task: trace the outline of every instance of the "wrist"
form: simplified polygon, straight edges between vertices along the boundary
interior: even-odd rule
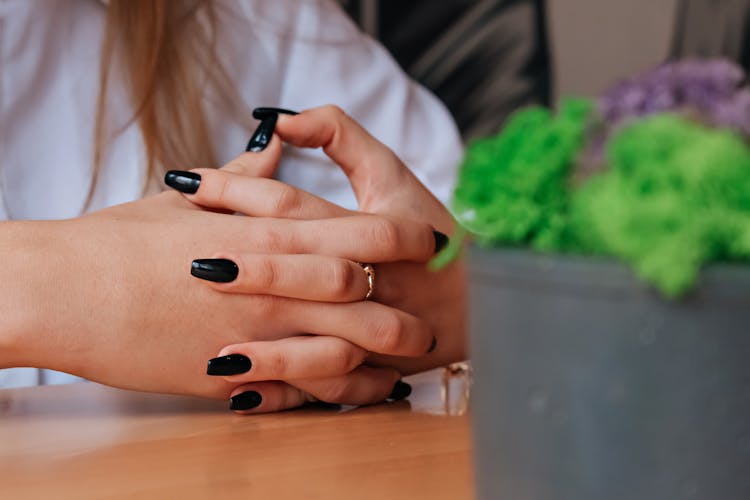
[[[52,262],[58,250],[54,244],[54,231],[56,222],[39,221],[0,222],[0,256],[4,260],[0,270],[0,285],[3,291],[3,299],[0,303],[0,367],[33,366],[44,366],[45,327],[50,309],[49,304],[45,302],[54,291],[56,278]]]

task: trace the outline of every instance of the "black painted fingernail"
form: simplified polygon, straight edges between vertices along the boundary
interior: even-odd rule
[[[164,183],[178,191],[188,194],[192,194],[196,193],[200,185],[201,180],[201,176],[197,173],[185,171],[171,170],[165,174]]]
[[[267,147],[271,140],[279,114],[297,115],[298,113],[287,109],[271,107],[258,107],[253,110],[253,117],[261,121],[247,145],[246,151],[253,152],[261,152]]]
[[[226,259],[195,259],[191,265],[191,275],[200,279],[220,283],[232,282],[237,278],[239,270],[237,265],[233,261]]]
[[[437,344],[437,340],[435,336],[434,335],[430,346],[428,350],[428,353],[432,353],[436,348]]]
[[[435,253],[440,252],[449,242],[449,237],[445,234],[441,232],[437,231],[433,231],[435,240]]]
[[[290,110],[282,108],[270,107],[258,107],[253,110],[252,114],[255,119],[261,120],[270,115],[286,114],[294,116],[298,114],[297,112]]]
[[[261,394],[255,391],[248,391],[236,395],[230,398],[230,410],[249,410],[258,407],[262,402],[262,398]]]
[[[207,371],[207,375],[218,376],[227,376],[240,374],[248,372],[252,367],[252,362],[248,357],[240,354],[232,354],[215,358],[208,361]]]
[[[264,116],[247,145],[246,151],[251,152],[260,152],[264,150],[271,141],[277,120],[278,115],[274,113]]]
[[[412,386],[400,380],[396,382],[396,383],[389,397],[391,399],[396,400],[400,400],[404,399],[410,395],[412,391]]]

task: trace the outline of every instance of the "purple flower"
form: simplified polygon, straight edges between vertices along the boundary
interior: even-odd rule
[[[739,88],[745,77],[741,68],[734,63],[724,60],[706,60],[690,59],[661,65],[639,76],[619,82],[606,92],[600,101],[601,114],[610,125],[616,125],[625,120],[661,112],[676,111],[697,112],[710,124],[729,127],[750,135],[750,113],[748,113],[748,89]]]

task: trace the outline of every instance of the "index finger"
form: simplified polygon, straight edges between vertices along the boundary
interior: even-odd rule
[[[328,105],[304,111],[295,116],[280,115],[276,127],[276,133],[286,142],[299,147],[315,148],[322,147],[325,153],[340,166],[351,182],[358,200],[362,202],[367,190],[382,192],[381,185],[385,189],[400,177],[410,172],[392,151],[375,138],[337,106]]]
[[[196,192],[183,194],[191,201],[205,207],[226,209],[257,217],[304,219],[330,218],[350,215],[354,213],[317,196],[276,180],[250,176],[217,169],[195,169],[190,171],[199,175],[200,180],[199,187]]]
[[[287,221],[287,225],[296,227],[292,241],[292,248],[298,253],[319,254],[339,257],[357,262],[377,263],[402,261],[427,262],[448,243],[448,237],[428,224],[407,219],[372,215],[356,215],[320,220],[301,220]]]

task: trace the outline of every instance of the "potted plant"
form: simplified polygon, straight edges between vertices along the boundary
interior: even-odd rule
[[[706,498],[726,500],[750,498],[750,181],[750,93],[740,69],[728,62],[691,60],[664,65],[614,87],[598,101],[564,100],[557,111],[535,108],[517,112],[498,136],[478,141],[469,147],[455,194],[454,210],[461,224],[477,242],[468,257],[472,283],[471,348],[475,379],[472,395],[478,493],[480,498],[523,500],[571,499],[582,500]]]

